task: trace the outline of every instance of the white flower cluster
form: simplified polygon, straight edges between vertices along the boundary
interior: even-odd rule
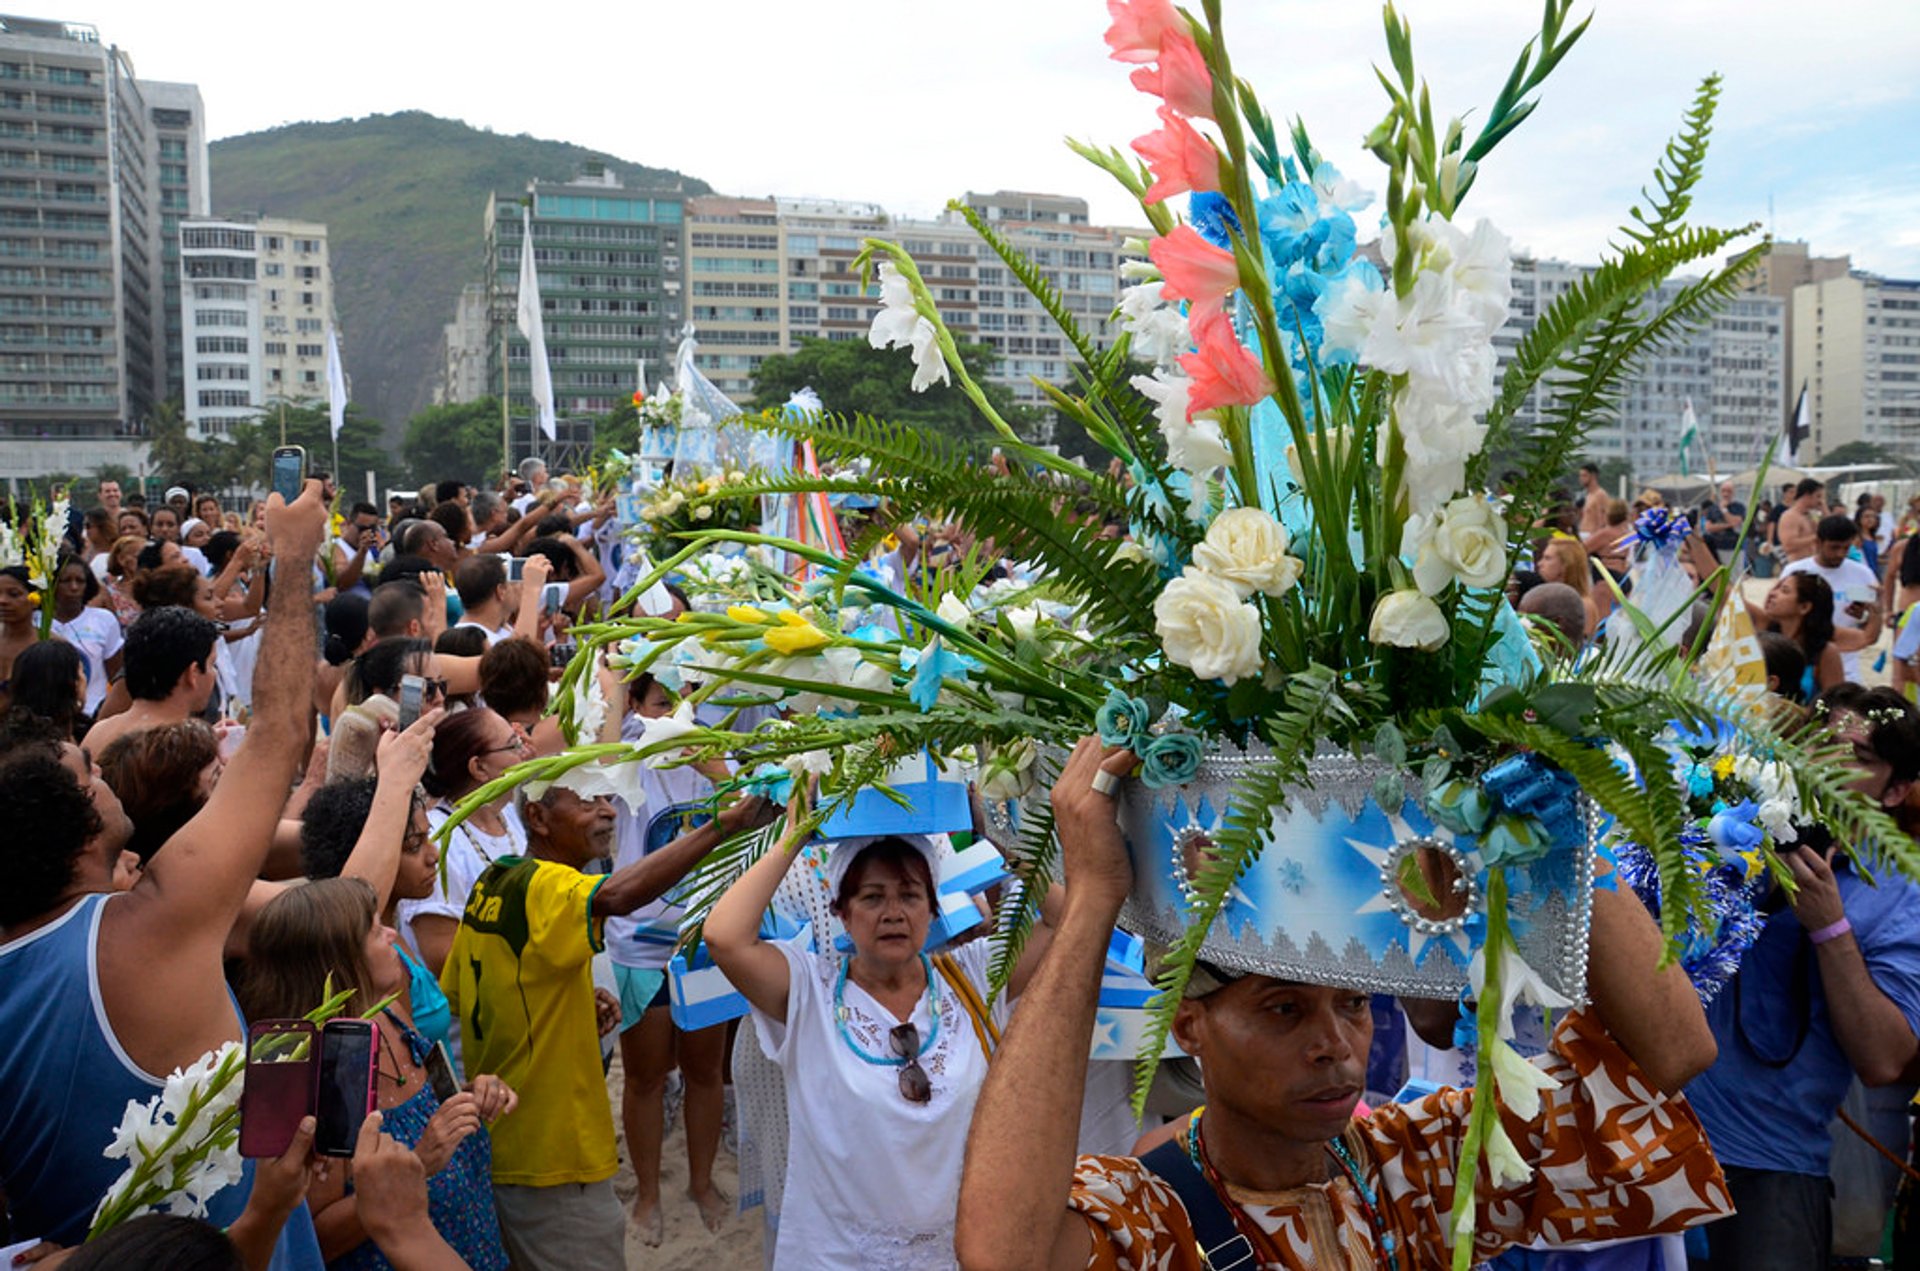
[[[167,1077],[161,1092],[145,1102],[130,1101],[103,1155],[109,1159],[130,1161],[128,1168],[102,1198],[94,1217],[130,1204],[122,1219],[165,1205],[168,1214],[204,1219],[210,1197],[242,1178],[236,1111],[241,1092],[244,1061],[241,1045],[231,1042]]]
[[[1542,1069],[1526,1061],[1511,1047],[1515,1009],[1523,1003],[1548,1010],[1569,1010],[1574,1004],[1546,984],[1509,944],[1501,947],[1497,1003],[1486,997],[1485,949],[1475,954],[1470,967],[1470,981],[1481,1010],[1495,1010],[1497,1038],[1490,1058],[1498,1100],[1523,1120],[1531,1121],[1540,1114],[1540,1092],[1557,1088],[1559,1083]],[[1503,1187],[1530,1179],[1534,1168],[1522,1157],[1496,1117],[1484,1145],[1495,1186]]]
[[[12,525],[0,521],[0,568],[19,566],[25,564],[24,551],[18,533]]]
[[[1158,427],[1168,446],[1168,461],[1171,466],[1194,477],[1204,478],[1230,465],[1232,454],[1213,411],[1189,415],[1189,399],[1192,382],[1185,374],[1157,368],[1151,376],[1134,376],[1131,385],[1154,403]]]
[[[1394,400],[1394,411],[1405,452],[1404,491],[1411,515],[1429,515],[1463,488],[1467,460],[1480,449],[1486,430],[1479,418],[1494,401],[1495,356],[1492,337],[1505,320],[1512,291],[1510,241],[1483,218],[1469,234],[1443,220],[1420,221],[1410,227],[1410,247],[1417,253],[1415,283],[1406,297],[1369,289],[1357,274],[1345,281],[1338,296],[1328,296],[1324,316],[1327,345],[1353,350],[1361,363],[1407,379]],[[1381,243],[1390,270],[1396,254],[1396,238],[1387,233]],[[1384,464],[1389,436],[1383,429],[1380,436]]]
[[[1120,327],[1131,334],[1130,352],[1157,367],[1172,368],[1178,357],[1192,347],[1187,317],[1177,307],[1164,299],[1162,281],[1150,280],[1124,289],[1115,316]]]
[[[881,307],[874,317],[869,333],[869,343],[876,349],[910,347],[916,370],[910,385],[915,392],[922,392],[937,383],[950,384],[950,373],[937,340],[937,332],[932,322],[918,312],[911,283],[892,263],[882,261],[878,267]]]
[[[1298,582],[1303,562],[1287,554],[1290,543],[1285,528],[1262,508],[1244,507],[1227,510],[1213,521],[1183,575],[1170,581],[1155,602],[1155,630],[1170,663],[1186,667],[1201,679],[1219,679],[1228,684],[1259,676],[1263,670],[1262,641],[1264,627],[1260,610],[1248,601],[1255,592],[1274,597],[1283,595]]]
[[[1799,840],[1796,824],[1801,812],[1793,775],[1778,761],[1764,760],[1743,754],[1736,757],[1733,776],[1752,791],[1757,805],[1757,819],[1776,847],[1790,845]]]

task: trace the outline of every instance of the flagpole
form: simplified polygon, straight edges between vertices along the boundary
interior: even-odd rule
[[[500,338],[501,380],[501,408],[503,455],[503,484],[511,479],[512,468],[510,410],[510,384],[508,360],[509,352],[508,327],[502,321]]]

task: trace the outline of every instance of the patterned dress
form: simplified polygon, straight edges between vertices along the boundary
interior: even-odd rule
[[[1590,1242],[1676,1231],[1732,1213],[1731,1200],[1702,1128],[1684,1098],[1659,1092],[1586,1011],[1563,1018],[1550,1052],[1533,1061],[1561,1084],[1542,1093],[1541,1114],[1529,1124],[1503,1109],[1504,1126],[1535,1174],[1525,1182],[1495,1190],[1482,1163],[1476,1186],[1476,1259],[1490,1258],[1508,1246],[1542,1237],[1554,1243]],[[1346,1138],[1366,1172],[1400,1248],[1401,1271],[1441,1271],[1451,1263],[1444,1232],[1453,1192],[1453,1169],[1473,1101],[1471,1090],[1444,1090],[1416,1103],[1383,1107],[1350,1128]],[[1068,1205],[1086,1218],[1094,1238],[1089,1271],[1204,1271],[1187,1213],[1172,1189],[1131,1157],[1081,1157]],[[1318,1271],[1371,1271],[1384,1265],[1361,1199],[1344,1176],[1278,1193],[1233,1192],[1233,1198],[1284,1255],[1278,1267]]]

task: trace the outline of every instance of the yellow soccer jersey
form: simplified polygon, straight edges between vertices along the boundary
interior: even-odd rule
[[[498,858],[475,882],[440,979],[459,1027],[466,1072],[501,1076],[519,1095],[518,1109],[491,1126],[493,1182],[537,1186],[595,1182],[610,1177],[617,1168],[614,1126],[603,1073],[590,962],[602,945],[601,921],[590,914],[593,896],[605,879],[553,862],[510,856]]]

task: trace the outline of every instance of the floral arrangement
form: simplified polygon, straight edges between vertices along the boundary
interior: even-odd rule
[[[758,529],[760,521],[760,491],[747,472],[735,469],[714,471],[704,476],[671,479],[656,488],[638,510],[642,525],[637,528],[655,554],[670,554],[685,544],[686,534],[701,531],[738,531]]]
[[[1112,0],[1108,46],[1149,99],[1156,126],[1123,151],[1073,144],[1137,198],[1154,237],[1138,244],[1110,348],[1090,340],[1041,270],[966,206],[952,205],[1052,318],[1088,371],[1071,389],[1042,384],[1053,406],[1113,460],[1084,465],[1027,442],[998,414],[965,365],[913,257],[897,244],[870,238],[856,262],[880,287],[871,343],[909,352],[917,387],[954,383],[997,433],[1007,471],[982,471],[960,447],[912,426],[824,413],[744,421],[813,445],[824,471],[858,458],[868,467],[730,481],[721,497],[822,493],[881,497],[905,515],[936,514],[995,544],[994,555],[896,578],[861,543],[842,555],[690,515],[713,504],[686,493],[649,583],[726,544],[774,547],[814,567],[814,581],[673,621],[632,617],[575,628],[582,650],[560,685],[561,717],[603,650],[629,672],[674,670],[684,704],[635,746],[587,747],[522,766],[505,783],[606,759],[677,764],[686,752],[735,755],[750,780],[819,776],[814,826],[913,749],[974,757],[982,789],[1014,799],[1050,782],[1064,747],[1089,730],[1135,749],[1146,785],[1180,785],[1215,753],[1254,756],[1187,891],[1186,932],[1162,961],[1146,1053],[1155,1054],[1213,922],[1316,757],[1331,747],[1387,766],[1377,797],[1398,807],[1413,772],[1430,818],[1479,842],[1472,981],[1481,1083],[1457,1176],[1471,1178],[1483,1153],[1501,1182],[1527,1176],[1496,1112],[1537,1106],[1534,1076],[1506,1042],[1514,1005],[1569,1006],[1519,955],[1508,899],[1519,873],[1586,838],[1567,810],[1583,794],[1649,855],[1674,956],[1715,920],[1698,859],[1692,788],[1673,773],[1668,731],[1725,729],[1809,818],[1824,818],[1868,855],[1920,875],[1920,855],[1882,813],[1848,790],[1823,727],[1766,714],[1690,677],[1670,640],[1616,645],[1576,663],[1541,658],[1504,602],[1504,587],[1589,430],[1621,398],[1624,376],[1735,295],[1760,246],[1714,261],[1753,231],[1688,222],[1720,84],[1708,78],[1606,260],[1545,307],[1501,373],[1493,346],[1511,300],[1510,244],[1493,225],[1459,217],[1480,165],[1534,110],[1537,90],[1586,29],[1553,0],[1475,129],[1435,111],[1404,20],[1386,8],[1388,113],[1365,142],[1386,169],[1376,266],[1353,217],[1370,199],[1324,160],[1299,121],[1283,135],[1231,62],[1219,0],[1192,14],[1163,0]],[[1018,889],[1000,916],[996,975],[1016,958],[1055,863],[1045,799],[1021,804]],[[765,833],[719,847],[690,888],[696,915],[771,841]],[[983,584],[998,558],[1022,561],[1047,602],[1001,605]],[[1472,1257],[1470,1188],[1456,1190],[1456,1265]],[[1706,270],[1659,310],[1643,302],[1680,267]],[[725,727],[751,706],[786,712],[742,737]],[[1516,411],[1550,377],[1544,424],[1525,428]],[[716,729],[694,722],[695,706],[730,709]],[[1718,605],[1729,581],[1721,570],[1699,589]]]
[[[0,567],[24,567],[29,573],[29,600],[39,609],[38,624],[40,640],[50,639],[55,618],[55,587],[70,514],[70,501],[65,491],[57,492],[50,508],[35,495],[26,519],[19,520],[17,510],[13,508],[18,525],[0,523]]]
[[[167,1077],[161,1091],[146,1101],[130,1100],[104,1154],[109,1159],[129,1161],[126,1169],[102,1197],[87,1234],[90,1241],[140,1213],[163,1209],[171,1214],[204,1219],[210,1198],[242,1178],[243,1164],[239,1151],[240,1105],[246,1062],[241,1044],[228,1043]],[[332,991],[329,977],[325,1000],[304,1018],[318,1025],[340,1014],[353,990]],[[393,999],[387,999],[361,1017],[371,1018]]]

